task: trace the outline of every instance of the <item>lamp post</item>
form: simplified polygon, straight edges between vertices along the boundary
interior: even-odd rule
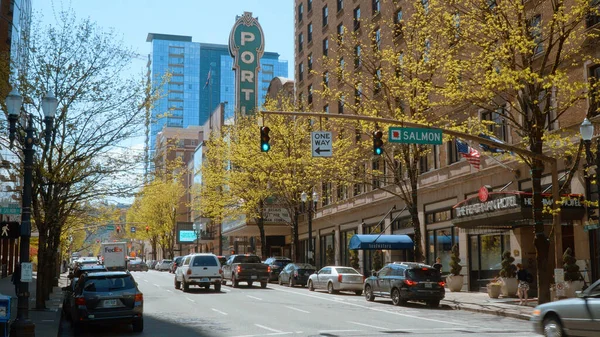
[[[594,126],[586,117],[580,126],[580,131],[581,137],[584,142],[586,153],[587,166],[591,166],[594,159],[595,159],[596,169],[596,187],[598,196],[597,200],[600,201],[600,137],[596,137],[597,150],[595,158],[591,152],[590,148],[591,146],[591,141],[594,131]],[[586,171],[586,199],[591,200],[591,183]],[[588,222],[590,219],[597,221],[600,214],[591,216],[588,211]],[[590,236],[590,244],[593,246],[594,239],[591,233]],[[596,268],[592,268],[592,273],[596,274],[597,272]],[[600,209],[600,205],[595,208]],[[593,255],[591,259],[595,259]],[[598,276],[593,274],[593,277]]]
[[[302,202],[303,202],[305,207],[308,211],[308,255],[309,263],[314,265],[314,255],[312,235],[312,218],[315,211],[316,213],[316,209],[319,196],[317,192],[313,190],[312,197],[312,201],[307,205],[308,196],[306,192],[302,192],[301,197]]]
[[[24,263],[30,263],[29,248],[30,250],[31,224],[31,218],[33,161],[35,152],[33,146],[38,140],[34,137],[35,130],[33,126],[33,116],[30,114],[26,114],[26,125],[18,125],[19,118],[21,111],[23,99],[16,88],[13,89],[6,98],[6,103],[8,112],[10,145],[12,146],[14,141],[17,137],[17,127],[24,128],[24,136],[19,131],[19,141],[23,143],[24,165],[23,194],[22,201],[22,215],[20,229],[20,239],[19,260],[21,271]],[[11,326],[11,334],[18,336],[35,336],[35,326],[29,318],[29,284],[30,280],[23,281],[23,274],[21,274],[18,294],[17,317],[15,321]],[[44,121],[46,128],[44,133],[45,143],[47,147],[51,140],[54,117],[57,107],[57,100],[51,93],[42,98],[42,108],[45,117]]]

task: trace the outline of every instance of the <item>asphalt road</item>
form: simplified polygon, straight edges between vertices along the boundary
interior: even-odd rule
[[[461,337],[466,334],[474,336],[535,336],[530,323],[522,320],[444,308],[432,309],[418,303],[396,307],[388,300],[378,299],[374,302],[367,302],[363,296],[357,296],[352,293],[329,294],[323,291],[310,292],[305,288],[292,288],[271,284],[264,290],[256,283],[251,289],[241,282],[240,288],[232,288],[229,283],[218,292],[192,287],[188,294],[174,289],[173,274],[166,272],[133,272],[140,289],[144,294],[144,333],[134,334],[129,326],[94,326],[87,329],[81,336],[106,336],[117,337],[134,335],[148,337],[175,337],[198,336],[202,337],[323,336],[337,337],[406,336],[428,336]],[[59,337],[73,336],[69,323],[63,320]]]

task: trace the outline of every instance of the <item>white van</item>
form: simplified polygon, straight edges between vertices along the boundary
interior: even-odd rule
[[[209,253],[200,253],[186,256],[182,259],[183,262],[176,268],[174,283],[175,289],[183,288],[184,293],[188,291],[190,285],[195,285],[209,289],[211,284],[213,285],[216,292],[220,292],[222,276],[222,271],[220,263],[216,255]]]

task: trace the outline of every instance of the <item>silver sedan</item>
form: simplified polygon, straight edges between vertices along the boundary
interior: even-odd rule
[[[363,287],[364,277],[363,275],[353,268],[344,266],[328,266],[324,267],[316,273],[310,275],[307,285],[309,290],[313,291],[316,289],[326,289],[331,294],[341,291],[352,291],[357,295],[361,295]]]

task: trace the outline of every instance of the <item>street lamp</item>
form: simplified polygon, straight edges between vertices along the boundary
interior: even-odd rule
[[[306,204],[308,197],[306,192],[301,192],[301,199],[305,207],[308,211],[308,255],[309,263],[314,265],[314,255],[312,235],[312,218],[315,211],[316,213],[316,209],[319,196],[317,192],[313,190],[312,197],[312,202],[308,204],[308,208]]]
[[[591,140],[593,136],[594,132],[594,127],[592,123],[591,123],[586,117],[580,126],[580,131],[581,137],[584,142],[585,147],[586,151],[586,159],[588,166],[591,166],[594,159],[594,157],[590,150],[591,144]],[[595,158],[596,170],[596,184],[598,196],[598,200],[600,200],[600,137],[596,137],[597,146],[597,150]],[[590,180],[587,176],[587,170],[586,173],[586,199],[591,200],[591,185]],[[595,220],[597,220],[597,216],[594,216]],[[588,221],[590,217],[588,214]]]
[[[31,231],[31,215],[33,168],[33,162],[35,151],[32,146],[39,141],[33,136],[36,131],[33,126],[33,116],[26,113],[26,125],[18,125],[19,118],[22,108],[23,99],[16,88],[13,88],[5,100],[8,112],[10,145],[12,146],[14,141],[18,136],[23,145],[24,163],[23,195],[22,200],[22,214],[20,230],[20,250],[19,267],[22,272],[23,263],[29,263],[30,259],[29,255]],[[35,326],[29,318],[29,281],[24,282],[20,280],[19,286],[17,312],[17,317],[15,321],[11,326],[11,334],[22,336],[35,336]],[[58,102],[56,98],[49,92],[42,100],[42,109],[45,117],[44,121],[46,128],[44,134],[46,148],[51,140],[53,124]],[[17,126],[21,129],[17,133]],[[24,135],[22,132],[24,127]]]

